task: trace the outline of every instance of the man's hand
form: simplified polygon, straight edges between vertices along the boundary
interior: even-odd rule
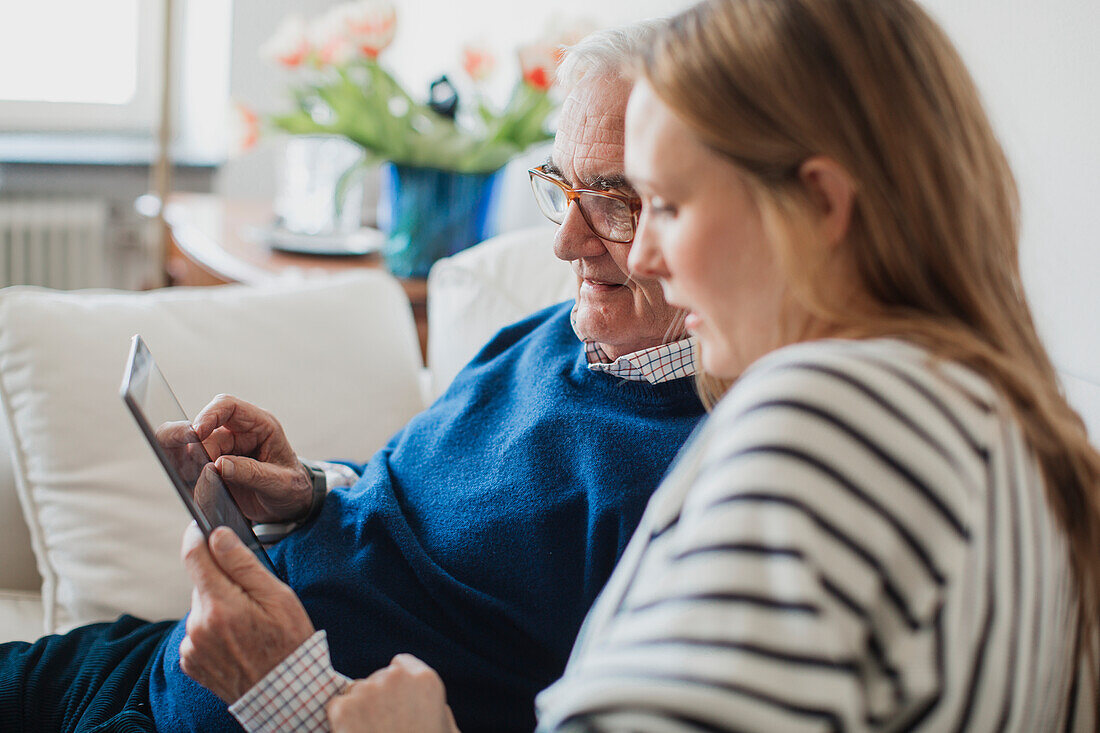
[[[434,670],[411,654],[400,654],[393,658],[389,666],[375,672],[365,679],[353,682],[344,693],[333,699],[325,709],[334,733],[459,733],[450,709],[447,705],[444,685]]]
[[[187,420],[165,422],[156,427],[154,431],[155,438],[169,460],[184,481],[189,482],[196,481],[207,462],[201,443]]]
[[[209,548],[198,526],[192,523],[185,534],[182,549],[184,563],[194,585],[191,611],[186,623],[186,635],[180,646],[180,666],[185,673],[229,704],[238,699],[314,633],[313,625],[294,592],[267,571],[229,528],[221,527],[212,532]]]
[[[312,479],[293,451],[279,422],[269,412],[224,393],[214,398],[193,420],[192,427],[212,458],[219,473],[245,515],[254,522],[283,522],[301,518],[308,513],[312,499]]]

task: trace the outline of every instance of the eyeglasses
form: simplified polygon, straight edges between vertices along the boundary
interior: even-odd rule
[[[570,203],[576,201],[582,216],[589,227],[598,237],[615,243],[630,243],[634,237],[642,207],[640,198],[616,192],[574,188],[547,172],[545,165],[528,170],[535,199],[544,215],[558,225],[564,221]]]

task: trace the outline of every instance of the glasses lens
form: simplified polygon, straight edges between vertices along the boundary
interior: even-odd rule
[[[593,231],[597,236],[611,241],[623,243],[631,241],[634,234],[634,224],[632,211],[628,204],[618,199],[590,194],[581,194],[578,201],[587,220]]]
[[[562,223],[567,208],[568,200],[563,190],[556,184],[533,174],[531,181],[535,200],[543,214],[552,221],[558,224]]]

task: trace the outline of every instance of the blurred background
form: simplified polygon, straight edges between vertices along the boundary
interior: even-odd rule
[[[171,42],[171,150],[173,191],[211,192],[227,198],[272,199],[285,136],[265,129],[252,148],[240,149],[249,132],[241,109],[263,116],[289,108],[288,71],[262,58],[259,50],[290,14],[314,18],[338,3],[333,0],[102,0],[92,3],[74,0],[0,1],[0,84],[0,199],[50,198],[87,205],[89,198],[105,204],[107,266],[102,269],[103,285],[130,288],[158,283],[156,237],[142,231],[145,222],[134,213],[133,201],[156,186],[151,168],[156,162],[167,32]],[[397,35],[382,61],[410,93],[427,96],[428,84],[442,73],[461,78],[462,47],[473,43],[490,50],[497,59],[496,70],[486,84],[491,99],[502,103],[518,74],[517,47],[570,25],[601,27],[672,12],[688,3],[653,0],[612,0],[600,4],[571,0],[548,5],[503,0],[447,1],[417,0],[397,4]],[[542,148],[530,152],[506,171],[500,228],[506,230],[539,220],[526,188],[526,167],[548,153]],[[5,274],[0,264],[0,285],[19,283]],[[100,214],[91,214],[89,226],[96,227]],[[377,192],[367,180],[367,197]],[[164,22],[170,5],[171,23]]]

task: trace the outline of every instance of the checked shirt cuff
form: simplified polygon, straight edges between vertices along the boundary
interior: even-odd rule
[[[303,459],[299,459],[306,464],[312,465],[324,471],[328,490],[332,490],[336,488],[344,488],[352,486],[358,481],[359,475],[347,465],[323,461]]]
[[[322,630],[316,632],[239,699],[229,707],[229,711],[249,733],[277,733],[281,731],[330,731],[324,707],[328,702],[345,688],[352,680],[335,671],[331,664],[326,632]]]

